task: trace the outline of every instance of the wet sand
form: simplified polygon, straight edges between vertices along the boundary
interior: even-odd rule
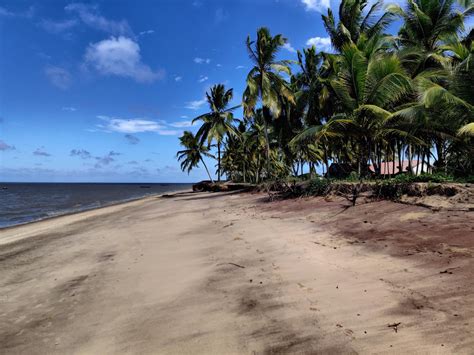
[[[430,211],[424,208],[383,201],[347,208],[347,200],[326,201],[320,198],[267,202],[262,194],[202,194],[182,194],[171,198],[152,198],[53,219],[0,231],[0,353],[17,354],[70,354],[149,353],[172,354],[335,353],[371,353],[470,354],[474,348],[474,226],[471,212]]]

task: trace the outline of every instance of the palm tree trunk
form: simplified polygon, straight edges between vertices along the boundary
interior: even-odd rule
[[[202,162],[208,175],[208,176],[212,183],[214,183],[214,181],[211,176],[206,164],[205,163],[203,159],[201,157],[201,162]]]
[[[220,182],[221,178],[221,143],[219,140],[217,144],[218,148],[218,182]]]
[[[264,131],[266,143],[266,159],[267,179],[268,179],[270,175],[270,145],[268,131],[267,120],[269,121],[271,117],[269,109],[267,107],[263,106],[263,111]]]
[[[412,151],[411,146],[412,145],[408,144],[408,165],[409,175],[413,175],[412,158]]]

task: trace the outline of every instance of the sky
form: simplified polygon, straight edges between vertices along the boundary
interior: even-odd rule
[[[208,111],[204,93],[214,84],[221,83],[234,90],[233,106],[240,104],[250,63],[244,42],[249,34],[254,39],[258,27],[268,26],[273,34],[282,33],[290,41],[280,53],[281,59],[296,59],[296,50],[313,45],[319,50],[330,50],[330,43],[321,20],[321,12],[325,13],[330,6],[337,10],[337,0],[155,0],[74,2],[58,0],[28,1],[18,0],[0,1],[0,181],[50,182],[193,182],[208,178],[203,167],[189,173],[181,172],[175,153],[180,149],[178,138],[184,130],[196,131],[198,127],[190,125],[193,118]],[[239,109],[234,116],[243,117]]]

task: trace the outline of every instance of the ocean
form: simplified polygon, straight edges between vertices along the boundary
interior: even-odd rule
[[[139,184],[131,183],[0,183],[0,228],[8,227],[74,212],[83,211],[149,196],[174,191],[191,189],[191,184],[156,183],[150,184],[143,183]]]

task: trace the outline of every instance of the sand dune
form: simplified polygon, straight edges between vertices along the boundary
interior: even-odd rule
[[[180,354],[327,353],[374,353],[469,354],[474,348],[474,261],[474,227],[468,212],[432,212],[424,208],[381,202],[345,209],[343,201],[328,202],[318,199],[283,201],[266,203],[260,194],[203,194],[180,194],[172,198],[151,198],[8,229],[0,231],[0,353],[17,354],[71,353],[84,354],[141,353]]]

